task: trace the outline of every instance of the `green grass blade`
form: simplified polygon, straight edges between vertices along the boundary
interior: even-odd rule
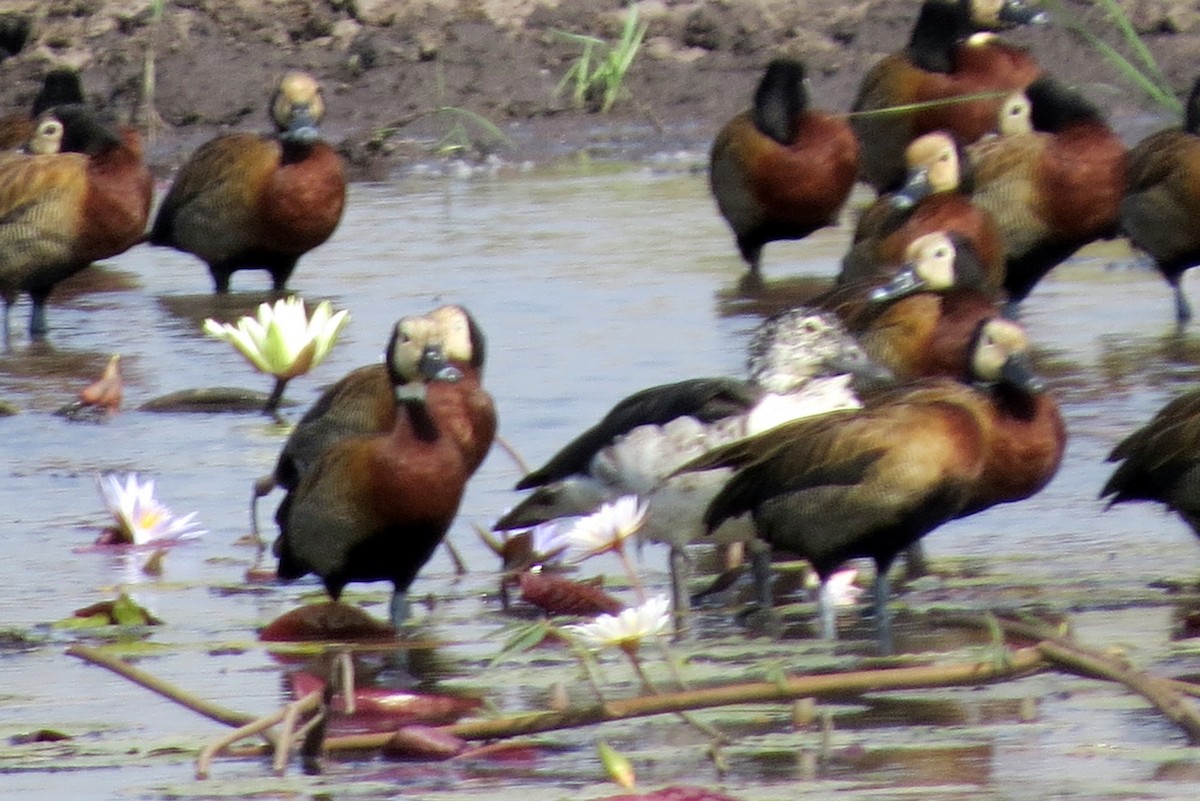
[[[1165,87],[1169,85],[1156,60],[1134,28],[1128,16],[1115,0],[1097,0],[1117,26],[1125,40],[1152,75],[1156,83],[1161,87]]]
[[[1095,49],[1111,62],[1125,78],[1137,86],[1156,102],[1177,114],[1182,114],[1182,104],[1169,88],[1165,88],[1154,81],[1114,48],[1086,29],[1079,29],[1078,33]]]
[[[1153,101],[1177,114],[1182,113],[1182,106],[1163,75],[1154,58],[1134,29],[1128,17],[1113,0],[1092,0],[1100,4],[1108,16],[1118,28],[1127,44],[1131,47],[1139,60],[1146,64],[1145,71],[1078,21],[1065,9],[1060,0],[1044,0],[1062,26],[1084,40],[1086,44],[1097,51],[1115,67],[1121,75],[1148,95]]]
[[[1013,93],[1006,91],[989,91],[942,99],[892,106],[846,113],[844,116],[848,118],[858,118],[878,116],[887,116],[911,113],[922,110],[980,100],[997,99],[1005,98]]]

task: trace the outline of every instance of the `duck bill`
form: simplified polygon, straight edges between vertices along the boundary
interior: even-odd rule
[[[889,303],[895,301],[924,290],[928,285],[926,281],[918,275],[912,266],[906,266],[885,284],[871,290],[867,297],[868,303],[874,305]]]
[[[903,210],[911,208],[931,193],[932,189],[926,169],[920,169],[909,172],[906,181],[902,187],[893,193],[890,201],[893,208]]]
[[[1050,16],[1046,11],[1032,6],[1022,0],[1006,0],[1001,7],[999,14],[1000,22],[1012,25],[1036,25],[1047,24],[1050,20]]]
[[[295,109],[289,120],[287,129],[280,137],[286,141],[298,144],[311,144],[319,140],[319,132],[316,119],[306,108]]]
[[[1035,394],[1043,392],[1046,384],[1034,373],[1032,363],[1027,354],[1019,353],[1009,357],[1003,366],[1000,377],[1000,383],[1022,392],[1030,394]]]
[[[858,391],[867,391],[887,387],[895,384],[897,380],[895,374],[888,368],[869,358],[855,358],[844,356],[830,358],[827,366],[830,373],[836,375],[845,374],[850,376],[854,388]]]
[[[456,382],[462,378],[462,372],[447,360],[444,350],[439,345],[429,345],[424,348],[418,364],[418,371],[422,378],[428,381]]]

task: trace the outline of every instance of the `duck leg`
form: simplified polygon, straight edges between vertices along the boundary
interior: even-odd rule
[[[406,592],[395,590],[391,599],[389,610],[389,619],[393,627],[398,631],[409,615],[411,610],[411,606],[407,598]]]
[[[892,639],[892,633],[890,611],[888,604],[890,596],[890,582],[887,566],[877,565],[876,575],[873,583],[874,597],[874,612],[876,620],[876,639],[879,655],[888,656],[893,654],[894,650]]]
[[[779,638],[783,632],[782,621],[774,608],[772,587],[773,577],[771,562],[771,548],[768,543],[755,539],[748,544],[752,579],[758,608],[753,616],[753,628],[770,637]]]
[[[669,555],[669,566],[671,577],[672,599],[674,618],[675,639],[680,639],[687,633],[690,610],[690,597],[687,586],[691,571],[691,561],[684,545],[671,544]]]
[[[1167,279],[1173,290],[1177,325],[1181,328],[1185,327],[1190,321],[1192,317],[1192,312],[1191,307],[1184,293],[1182,285],[1182,274]]]
[[[32,339],[40,339],[44,338],[48,330],[46,314],[46,305],[48,293],[31,293],[32,307],[29,326],[29,333]]]
[[[818,592],[818,612],[821,629],[821,635],[823,639],[830,641],[836,640],[837,633],[836,626],[836,603],[830,583],[823,579]]]

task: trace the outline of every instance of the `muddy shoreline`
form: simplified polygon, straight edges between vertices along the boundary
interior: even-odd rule
[[[149,0],[9,0],[0,21],[26,21],[28,32],[17,53],[0,62],[0,109],[20,109],[30,102],[46,69],[63,63],[81,68],[89,98],[123,118],[137,117],[146,49],[154,43],[157,111],[164,123],[148,148],[147,159],[164,176],[200,143],[220,131],[265,129],[265,100],[276,77],[291,67],[311,70],[324,82],[328,111],[324,134],[348,157],[354,178],[385,178],[415,165],[443,162],[447,155],[470,162],[541,163],[580,157],[634,161],[676,153],[702,154],[722,121],[746,106],[763,65],[776,54],[796,55],[809,65],[814,104],[833,110],[847,110],[862,74],[881,56],[903,45],[918,5],[917,0],[681,2],[642,0],[639,17],[649,25],[646,41],[627,77],[627,93],[607,115],[577,109],[555,88],[581,50],[558,32],[583,33],[611,41],[619,35],[623,5],[573,0],[169,0],[157,24]],[[1061,25],[1006,34],[1031,49],[1047,69],[1079,87],[1105,108],[1130,140],[1171,122],[1102,58]],[[1122,0],[1177,94],[1186,92],[1200,67],[1200,12],[1190,0]],[[1066,2],[1061,7],[1122,48],[1115,30],[1089,2]],[[502,141],[476,122],[482,117],[506,136]]]

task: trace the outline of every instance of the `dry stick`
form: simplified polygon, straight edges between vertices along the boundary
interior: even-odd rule
[[[282,710],[281,729],[275,749],[272,768],[275,775],[282,776],[286,768],[289,753],[296,736],[296,723],[301,711],[301,706],[313,696],[323,699],[324,695],[323,690],[314,690],[309,695],[297,702],[289,704]],[[318,715],[323,714],[319,710]]]
[[[217,722],[231,726],[241,726],[256,721],[255,716],[229,709],[197,697],[178,688],[116,657],[111,656],[93,647],[78,644],[70,646],[66,651],[67,654],[112,671],[162,696]],[[268,735],[264,735],[269,742],[273,739]]]
[[[526,461],[511,443],[501,435],[497,434],[494,438],[494,443],[500,447],[509,457],[512,460],[522,476],[528,475],[531,472]]]
[[[1111,658],[1074,646],[1067,646],[1045,640],[1036,647],[1047,660],[1056,665],[1085,676],[1116,681],[1141,695],[1158,709],[1162,714],[1182,727],[1187,732],[1191,746],[1200,744],[1200,716],[1167,681],[1123,666]]]
[[[1140,694],[1164,715],[1184,729],[1193,745],[1200,744],[1200,713],[1185,701],[1182,695],[1200,695],[1200,687],[1184,682],[1160,678],[1135,670],[1112,656],[1079,645],[1042,626],[992,617],[993,621],[1009,636],[1019,636],[1036,642],[1036,647],[1048,662],[1064,670],[1087,677],[1104,679],[1121,683],[1134,692]],[[938,616],[937,621],[944,624],[974,626],[987,625],[987,620],[968,616]]]
[[[212,760],[216,754],[239,740],[252,735],[261,733],[272,726],[292,716],[319,708],[322,702],[323,690],[315,690],[299,700],[230,732],[206,746],[197,757],[196,766],[196,779],[207,779]],[[286,735],[279,738],[279,746],[286,750],[290,747],[290,738]]]
[[[460,577],[468,574],[469,570],[461,554],[449,539],[443,539],[442,543],[452,563],[455,577]]]
[[[463,722],[438,728],[444,733],[466,740],[486,740],[527,735],[637,717],[674,713],[688,710],[741,704],[786,702],[806,697],[829,698],[855,697],[866,692],[935,687],[968,686],[1029,675],[1047,669],[1047,664],[1038,648],[1023,648],[1011,653],[1003,666],[986,662],[897,668],[797,677],[780,682],[759,682],[616,700],[574,709],[525,713],[507,717]],[[325,744],[326,751],[379,749],[393,736],[389,733],[350,735],[328,739]],[[260,745],[232,752],[239,756],[261,755],[266,752]]]

